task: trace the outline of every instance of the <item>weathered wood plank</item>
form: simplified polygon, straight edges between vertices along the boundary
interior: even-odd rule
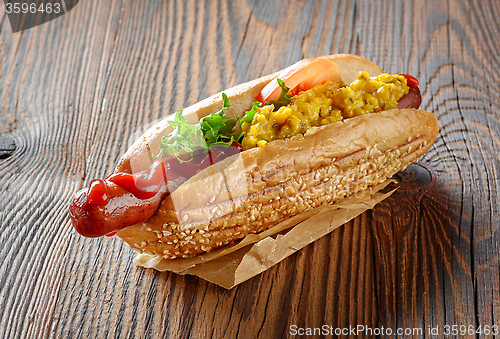
[[[109,0],[80,2],[68,15],[23,33],[12,34],[6,20],[0,22],[0,136],[16,149],[0,157],[0,337],[287,337],[291,325],[306,327],[364,325],[375,327],[407,328],[452,325],[495,325],[500,317],[499,264],[499,188],[500,98],[497,18],[500,6],[496,1],[290,1],[154,1]],[[442,130],[436,143],[419,164],[399,176],[402,188],[374,209],[290,257],[264,273],[228,291],[197,278],[134,268],[132,264],[134,253],[117,238],[83,239],[72,230],[66,212],[72,194],[95,177],[104,177],[137,135],[159,118],[228,87],[282,68],[302,58],[333,53],[356,53],[371,59],[390,72],[408,72],[419,77],[423,91],[423,107],[438,115]]]

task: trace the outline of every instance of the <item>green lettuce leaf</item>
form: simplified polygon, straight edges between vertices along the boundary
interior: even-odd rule
[[[193,155],[196,150],[205,148],[206,144],[200,124],[191,125],[182,115],[182,110],[176,111],[176,113],[173,121],[168,121],[169,125],[175,129],[171,133],[163,137],[161,143],[161,148],[159,154],[154,157],[159,157],[169,155],[176,157],[181,162],[186,162],[191,160]],[[191,157],[186,161],[183,156],[188,153]]]
[[[253,103],[252,108],[248,111],[246,111],[244,116],[240,119],[240,127],[242,123],[245,122],[251,123],[253,120],[256,112],[256,108],[258,107],[262,107],[262,103],[257,101]]]
[[[209,152],[212,146],[228,146],[232,144],[235,139],[234,135],[235,131],[233,130],[238,120],[225,116],[225,112],[231,105],[226,95],[222,93],[223,102],[223,106],[221,110],[203,118],[197,124],[191,125],[182,115],[182,110],[177,111],[173,121],[167,122],[175,129],[170,133],[162,138],[160,152],[153,157],[158,157],[170,155],[175,157],[181,162],[187,162],[191,161],[195,152],[198,151]]]
[[[283,106],[287,105],[292,97],[292,95],[287,95],[290,90],[285,84],[283,80],[277,78],[278,83],[281,88],[281,92],[279,98],[276,100],[267,101],[266,100],[265,105],[269,105],[273,104],[275,109],[276,110]]]
[[[218,112],[205,117],[200,120],[200,123],[207,145],[208,150],[212,145],[225,145],[229,146],[234,140],[232,136],[232,132],[235,125],[236,125],[237,119],[233,119],[225,116],[225,112],[231,105],[225,93],[222,94],[223,101],[223,105],[222,109]]]

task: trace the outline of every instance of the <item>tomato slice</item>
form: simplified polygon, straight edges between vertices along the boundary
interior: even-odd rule
[[[337,81],[342,79],[336,63],[327,59],[311,58],[302,60],[282,71],[277,78],[281,79],[290,90],[288,94],[295,95],[302,91],[305,91],[312,88],[317,85],[322,84],[328,81]],[[257,97],[257,100],[263,103],[266,101],[276,100],[280,97],[281,89],[276,79],[274,79],[264,87]]]

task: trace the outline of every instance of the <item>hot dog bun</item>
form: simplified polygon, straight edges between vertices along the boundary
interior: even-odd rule
[[[118,231],[117,235],[123,239],[133,248],[167,259],[189,257],[209,251],[242,238],[247,235],[265,230],[288,218],[333,202],[348,195],[357,193],[382,182],[415,161],[427,151],[438,135],[438,121],[434,114],[419,109],[395,109],[379,113],[359,116],[324,126],[311,128],[304,136],[300,134],[285,140],[276,140],[263,147],[252,148],[204,170],[182,185],[163,201],[157,214],[147,221]],[[156,153],[162,136],[169,132],[170,127],[163,121],[153,127],[131,147],[118,164],[117,171],[136,171],[149,167],[152,154]],[[277,76],[276,73],[224,91],[232,105],[226,114],[232,116],[240,115],[250,108],[257,95],[266,84]],[[336,62],[344,82],[349,83],[363,70],[374,76],[382,73],[380,67],[361,57],[349,55],[326,56]],[[219,93],[184,110],[184,115],[191,123],[220,109],[221,102]]]

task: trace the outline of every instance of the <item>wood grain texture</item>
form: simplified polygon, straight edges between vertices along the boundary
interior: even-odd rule
[[[288,338],[290,326],[306,327],[363,325],[388,328],[423,328],[422,337],[429,337],[428,326],[461,325],[485,326],[500,325],[499,151],[500,139],[499,25],[500,4],[495,0],[401,1],[330,1],[126,0],[82,0],[70,13],[45,25],[13,35],[1,4],[0,11],[0,338],[94,338],[117,337],[150,338]],[[304,57],[351,52],[371,59],[390,72],[410,73],[420,78],[424,108],[437,114],[442,130],[433,148],[416,164],[398,176],[401,188],[386,201],[256,277],[228,291],[198,278],[135,268],[132,263],[134,252],[116,238],[86,239],[76,235],[66,213],[72,195],[93,178],[106,176],[133,140],[157,119],[231,86],[283,68]]]

